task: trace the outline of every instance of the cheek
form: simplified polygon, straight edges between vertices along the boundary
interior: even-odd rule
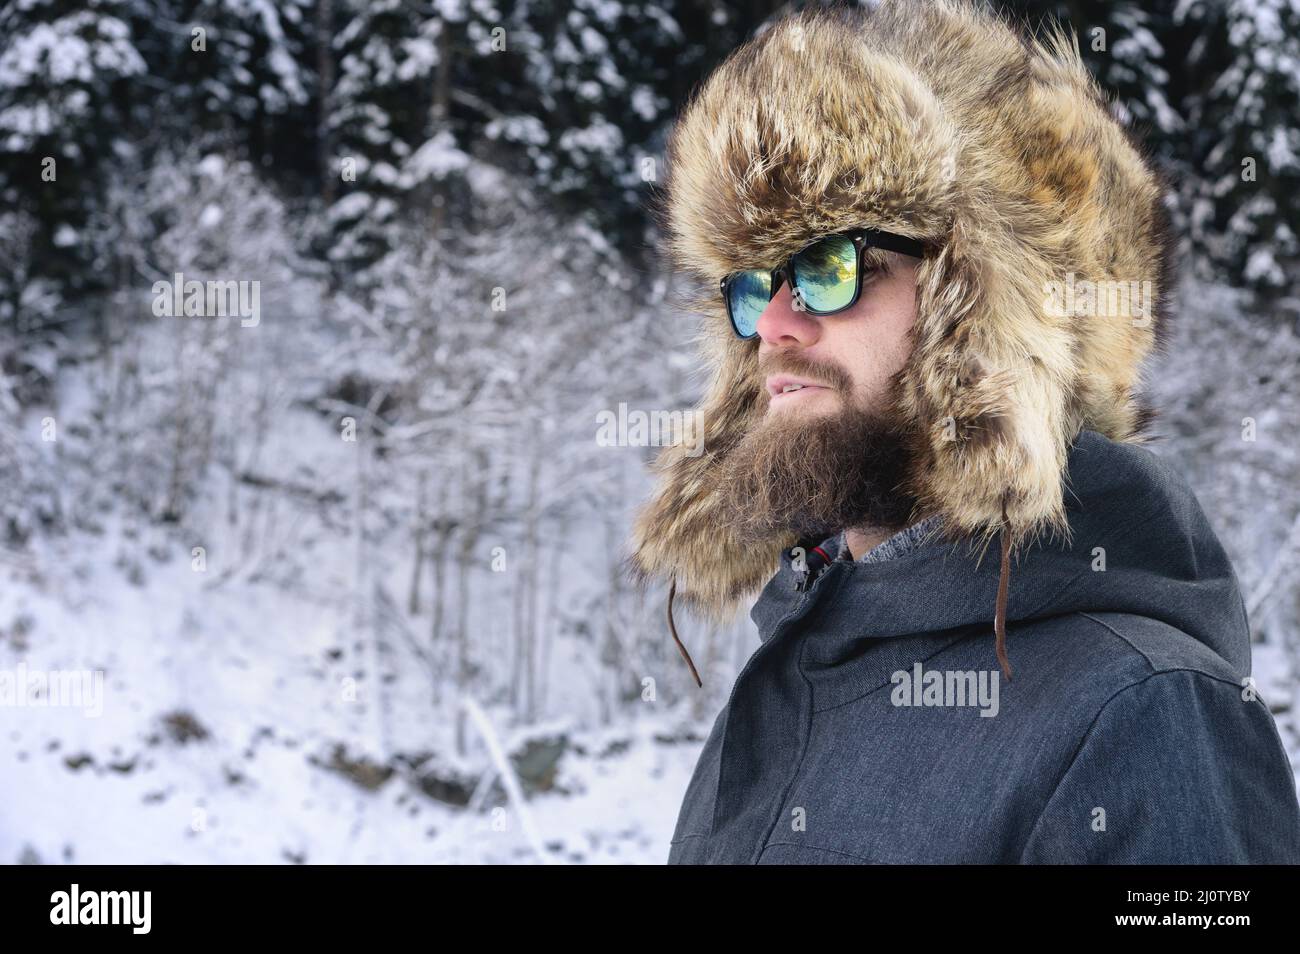
[[[911,282],[904,282],[891,278],[876,289],[867,304],[868,310],[860,330],[860,353],[871,356],[864,370],[863,383],[873,391],[879,390],[888,379],[905,367],[913,347],[912,331],[916,318],[915,285]]]
[[[903,355],[905,360],[912,347],[911,333],[916,319],[916,289],[914,279],[905,281],[902,277],[892,278],[881,290],[883,294],[880,312],[882,333],[886,335],[894,347],[894,351]]]

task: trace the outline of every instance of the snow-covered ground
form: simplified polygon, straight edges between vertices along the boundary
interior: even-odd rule
[[[429,641],[428,586],[422,615],[407,619],[408,640],[389,633],[385,660],[356,621],[356,546],[346,514],[360,446],[342,441],[328,419],[294,407],[275,413],[259,475],[336,496],[329,507],[271,489],[229,486],[230,474],[218,466],[191,519],[203,533],[127,520],[111,503],[66,536],[34,535],[26,552],[0,552],[0,679],[63,672],[88,674],[91,694],[74,705],[0,706],[0,863],[426,863],[664,863],[677,811],[705,733],[685,696],[664,690],[617,707],[606,729],[596,700],[604,672],[591,662],[592,647],[558,624],[548,629],[545,721],[523,726],[506,698],[459,698],[450,678],[434,679],[415,649]],[[368,584],[402,607],[411,576],[410,537],[400,520],[388,524],[378,515],[403,499],[408,487],[377,487]],[[508,652],[510,574],[482,572],[471,599],[476,661],[494,664]],[[63,454],[55,469],[74,467],[90,405],[84,385],[69,374],[58,408]],[[501,784],[491,752],[525,759],[532,745],[541,764],[522,793]],[[578,571],[564,573],[564,600],[590,600],[591,577]],[[476,684],[499,687],[504,680],[491,668]],[[486,568],[494,538],[477,548]],[[455,757],[458,728],[466,740],[464,757]],[[380,692],[374,672],[391,673]],[[437,663],[450,671],[450,650]]]
[[[159,863],[307,863],[538,862],[537,842],[548,861],[566,863],[663,863],[680,799],[702,740],[674,714],[647,706],[644,716],[616,730],[567,730],[569,743],[551,788],[526,798],[527,819],[497,793],[474,813],[425,795],[414,772],[396,772],[372,790],[327,766],[335,745],[348,745],[350,756],[364,753],[370,717],[363,702],[344,699],[329,659],[337,644],[334,610],[260,585],[236,585],[215,597],[185,560],[154,568],[144,585],[134,586],[114,567],[93,569],[92,547],[66,547],[39,568],[73,570],[58,588],[32,580],[32,567],[7,567],[0,593],[0,669],[104,671],[101,711],[70,707],[0,708],[0,773],[6,781],[0,819],[0,862]],[[419,731],[429,709],[415,703],[394,705],[401,735]],[[513,734],[502,732],[504,748],[515,749]],[[562,721],[545,728],[563,732]]]

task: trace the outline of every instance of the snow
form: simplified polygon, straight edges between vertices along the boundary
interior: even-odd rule
[[[374,793],[315,765],[338,739],[364,744],[362,704],[342,702],[322,660],[340,639],[338,610],[319,598],[286,596],[265,585],[231,583],[218,592],[180,556],[150,573],[143,585],[134,587],[105,557],[118,547],[107,539],[91,549],[47,553],[74,568],[74,580],[60,593],[33,588],[30,568],[5,574],[0,619],[32,619],[27,653],[0,650],[0,668],[101,668],[106,673],[106,704],[100,719],[67,709],[1,710],[0,761],[7,781],[4,819],[0,824],[0,861],[13,862],[28,851],[47,862],[110,863],[538,863],[523,834],[518,813],[508,805],[473,816],[427,797],[411,778],[395,777]],[[654,739],[672,732],[672,712],[653,713],[622,729],[573,733],[584,754],[567,753],[554,792],[534,796],[527,804],[548,860],[570,863],[663,863],[676,814],[675,796],[647,799],[648,790],[684,791],[699,743],[665,746]],[[170,737],[162,719],[174,712],[191,713],[211,735],[182,743]],[[418,734],[429,717],[420,705],[399,708],[400,731]],[[600,757],[611,746],[621,749],[617,757]]]
[[[510,752],[537,735],[564,733],[569,741],[553,785],[523,802],[547,861],[566,863],[661,863],[701,739],[676,706],[645,703],[614,727],[593,725],[566,659],[582,659],[588,650],[561,637],[554,649],[557,717],[528,726],[517,724],[500,705],[468,696],[431,706],[422,670],[404,664],[381,706],[366,677],[351,683],[357,665],[352,610],[353,552],[314,514],[300,511],[290,522],[299,529],[288,541],[311,571],[297,583],[277,578],[277,559],[245,554],[242,536],[221,516],[201,538],[104,515],[97,530],[41,543],[22,559],[0,561],[0,670],[104,672],[103,715],[55,707],[0,708],[0,762],[7,780],[6,811],[0,823],[0,862],[23,857],[91,863],[325,863],[540,862],[515,804],[490,798],[473,814],[424,794],[416,772],[399,771],[373,792],[327,767],[336,745],[352,756],[378,759],[380,731],[392,753],[450,752],[457,710],[482,711],[488,731],[473,732],[467,758],[437,757],[481,783],[493,781],[489,739]],[[281,448],[266,475],[347,490],[359,445],[341,442],[330,423],[300,410],[280,418],[270,443]],[[58,414],[67,423],[91,412],[93,393],[70,378]],[[212,501],[226,500],[227,491],[213,486]],[[395,567],[388,586],[409,575]],[[197,572],[193,547],[205,548]],[[646,798],[656,788],[672,795]]]
[[[581,153],[580,162],[584,164],[589,161],[586,157],[589,153],[613,157],[623,148],[624,140],[618,127],[609,122],[602,116],[594,116],[586,127],[569,129],[560,138],[559,149]]]
[[[407,161],[406,170],[412,174],[417,182],[426,179],[441,180],[456,172],[465,170],[471,164],[468,155],[457,146],[454,135],[448,130],[441,130],[417,149]]]

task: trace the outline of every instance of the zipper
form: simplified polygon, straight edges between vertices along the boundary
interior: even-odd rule
[[[800,592],[807,592],[816,579],[834,562],[820,547],[812,547],[805,552],[803,558],[803,569],[795,571],[795,591]]]
[[[746,662],[733,684],[727,705],[729,711],[737,689],[741,681],[765,648],[774,643],[782,636],[792,621],[801,616],[816,594],[823,581],[832,575],[833,563],[827,565],[813,577],[810,586],[807,581],[808,571],[803,571],[796,582],[796,590],[803,593],[802,598],[775,625],[771,636],[760,645]]]

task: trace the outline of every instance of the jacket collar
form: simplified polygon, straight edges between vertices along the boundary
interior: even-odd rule
[[[1244,606],[1232,566],[1189,487],[1169,465],[1143,447],[1112,441],[1094,432],[1083,431],[1071,447],[1067,469],[1069,538],[1040,538],[1017,553],[1011,566],[1007,619],[1009,623],[1079,612],[1121,612],[1160,620],[1199,640],[1244,674],[1250,671],[1250,651]],[[861,651],[863,641],[892,637],[946,635],[973,625],[991,631],[999,574],[997,535],[980,552],[969,541],[923,540],[893,558],[872,562],[833,560],[806,586],[790,550],[782,553],[778,568],[750,612],[762,641],[770,640],[785,620],[796,617],[811,640],[810,653],[828,664]],[[1013,639],[1008,648],[1014,663]]]

